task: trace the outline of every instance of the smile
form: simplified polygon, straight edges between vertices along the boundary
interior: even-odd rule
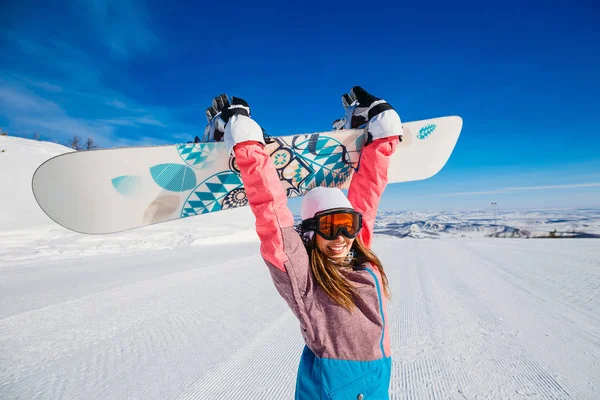
[[[343,252],[346,247],[346,245],[342,245],[338,246],[327,246],[330,251],[335,254],[339,254]]]

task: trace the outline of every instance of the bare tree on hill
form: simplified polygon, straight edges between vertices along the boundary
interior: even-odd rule
[[[88,137],[85,146],[86,150],[89,150],[97,148],[97,145],[91,137]]]
[[[70,147],[75,150],[80,150],[82,149],[81,144],[81,138],[78,136],[74,136],[68,144],[69,146]]]

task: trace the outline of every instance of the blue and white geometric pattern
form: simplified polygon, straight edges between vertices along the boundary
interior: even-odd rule
[[[315,145],[314,140],[314,136],[309,136],[305,141],[299,141],[295,143],[294,149],[298,155],[308,162],[313,171],[312,175],[305,180],[302,189],[308,190],[317,186],[322,186],[333,187],[343,184],[349,177],[353,170],[351,165],[344,161],[344,157],[349,158],[345,147],[335,139],[320,134]],[[311,145],[311,137],[313,141]]]
[[[180,218],[218,211],[225,209],[246,206],[248,202],[241,178],[235,164],[235,157],[229,160],[229,170],[217,172],[197,185],[196,169],[200,169],[222,157],[226,156],[217,143],[192,143],[177,146],[178,155],[189,165],[174,163],[157,164],[149,169],[154,182],[167,191],[180,193],[189,192],[181,210]],[[303,195],[309,190],[317,186],[331,187],[344,185],[352,175],[354,165],[349,163],[351,158],[347,148],[334,138],[324,135],[295,135],[291,141],[275,138],[266,148],[275,166],[282,184],[288,197]],[[125,175],[112,179],[113,188],[125,196],[133,194],[142,182],[142,177]],[[179,206],[171,200],[179,197],[169,197],[169,209],[164,208],[163,200],[151,203],[153,215],[159,205],[163,217],[172,213],[171,208]],[[360,152],[364,144],[364,134],[356,139],[354,152]],[[161,199],[168,198],[161,193]]]
[[[210,177],[198,185],[192,192],[186,200],[181,211],[181,218],[217,211],[236,206],[231,204],[231,198],[228,196],[230,192],[236,193],[239,201],[245,199],[245,193],[241,194],[235,190],[243,186],[239,175],[230,171],[222,171]],[[240,203],[238,206],[245,205]]]
[[[426,138],[436,129],[436,125],[434,124],[430,124],[421,128],[418,133],[417,138],[422,140]]]
[[[217,142],[211,142],[207,143],[195,143],[185,144],[177,146],[177,149],[180,156],[187,164],[197,169],[207,168],[225,152],[218,151]]]

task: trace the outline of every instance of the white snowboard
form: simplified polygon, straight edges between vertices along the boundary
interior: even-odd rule
[[[32,184],[34,195],[39,205],[49,217],[64,227],[81,233],[98,234],[112,233],[162,222],[247,205],[246,195],[234,159],[227,156],[223,142],[213,142],[149,147],[117,148],[75,152],[57,156],[43,163],[34,174]],[[347,188],[357,164],[366,136],[365,130],[342,130],[329,132],[276,137],[266,147],[277,169],[288,197],[302,196],[313,187],[320,186]],[[462,118],[453,116],[405,123],[403,141],[392,158],[388,173],[389,183],[394,183],[427,179],[440,171],[452,153],[462,128]]]

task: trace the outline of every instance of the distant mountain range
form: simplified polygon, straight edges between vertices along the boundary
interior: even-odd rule
[[[487,237],[512,238],[600,238],[600,209],[577,209],[572,210],[497,211],[495,217],[493,211],[455,212],[383,212],[379,213],[375,228],[375,233],[405,238],[442,238]]]

